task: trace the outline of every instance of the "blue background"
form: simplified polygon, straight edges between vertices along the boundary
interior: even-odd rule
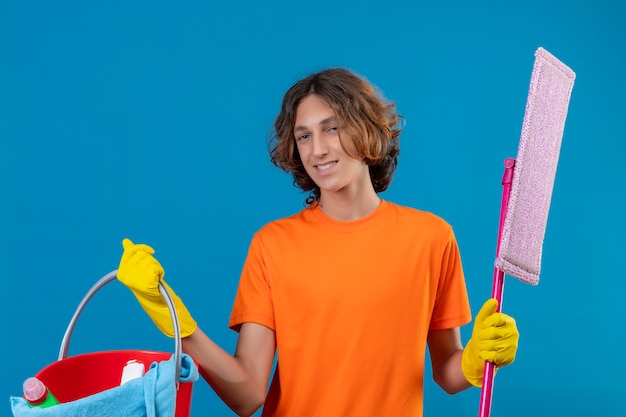
[[[20,395],[22,381],[56,359],[62,335],[81,298],[98,278],[117,267],[123,237],[153,245],[169,280],[206,332],[229,352],[233,350],[237,335],[226,326],[250,237],[264,223],[302,209],[305,196],[291,185],[291,178],[270,165],[265,141],[285,90],[304,75],[331,66],[345,66],[370,79],[395,101],[407,121],[401,142],[402,152],[395,182],[383,198],[437,213],[454,225],[461,249],[474,313],[490,294],[501,187],[502,161],[516,153],[535,50],[542,45],[576,72],[545,240],[541,282],[535,287],[507,278],[504,310],[516,318],[521,335],[517,362],[497,374],[493,416],[626,416],[623,379],[626,369],[624,356],[625,274],[623,266],[626,196],[623,180],[626,53],[626,12],[621,1],[449,1],[198,2],[112,1],[108,2],[0,0],[0,255],[2,332],[0,394],[6,398],[0,414],[10,416],[9,395]],[[173,342],[158,332],[126,289],[113,282],[92,299],[75,329],[69,354],[131,347],[171,351]],[[479,391],[475,389],[449,397],[426,374],[425,415],[476,415]],[[195,383],[192,415],[228,416],[232,414],[203,381]],[[466,341],[471,329],[462,329]]]

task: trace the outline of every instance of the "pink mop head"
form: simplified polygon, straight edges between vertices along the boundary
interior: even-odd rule
[[[509,200],[495,264],[496,268],[527,283],[534,285],[538,283],[541,263],[542,249],[553,187],[570,97],[576,73],[541,47],[535,53],[535,58],[517,155]]]

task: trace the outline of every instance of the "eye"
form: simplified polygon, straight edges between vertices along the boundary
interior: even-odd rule
[[[302,141],[310,138],[310,134],[304,134],[296,137],[296,141]]]
[[[327,132],[337,132],[339,130],[337,126],[332,126],[327,129]]]

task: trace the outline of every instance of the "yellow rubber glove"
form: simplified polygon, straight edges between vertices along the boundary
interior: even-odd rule
[[[159,280],[166,287],[174,303],[178,317],[181,338],[191,335],[197,329],[197,324],[181,300],[163,280],[164,270],[158,261],[153,257],[154,249],[147,245],[134,243],[128,239],[124,239],[122,243],[124,250],[117,272],[117,278],[131,290],[141,305],[159,329],[169,337],[174,337],[174,330],[169,309],[158,288]]]
[[[492,298],[483,305],[475,319],[472,335],[463,352],[462,359],[462,370],[465,377],[471,384],[477,387],[482,387],[484,365],[485,361],[494,363],[496,367],[506,366],[514,361],[517,350],[519,335],[514,318],[505,314],[496,312],[498,305],[497,300]]]

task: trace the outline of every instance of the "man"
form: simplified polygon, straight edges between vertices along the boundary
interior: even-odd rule
[[[427,343],[431,357],[433,378],[446,392],[453,393],[482,384],[482,370],[485,359],[503,367],[514,360],[519,335],[512,317],[496,312],[498,302],[489,299],[475,318],[473,335],[464,349],[458,328],[472,320],[458,247],[451,227],[436,215],[384,201],[377,195],[390,185],[397,163],[401,119],[392,103],[387,102],[369,82],[344,69],[329,69],[311,75],[295,84],[285,95],[269,147],[273,163],[293,176],[295,185],[309,193],[306,208],[292,216],[271,222],[259,230],[252,239],[229,323],[240,334],[234,356],[227,353],[202,332],[179,298],[175,296],[185,351],[199,364],[203,376],[225,403],[239,415],[251,415],[263,404],[263,416],[422,416],[424,360]],[[131,288],[148,314],[165,333],[172,336],[169,314],[156,288],[165,273],[148,245],[135,245],[126,238],[117,278]],[[269,390],[267,388],[276,351],[278,363]]]

